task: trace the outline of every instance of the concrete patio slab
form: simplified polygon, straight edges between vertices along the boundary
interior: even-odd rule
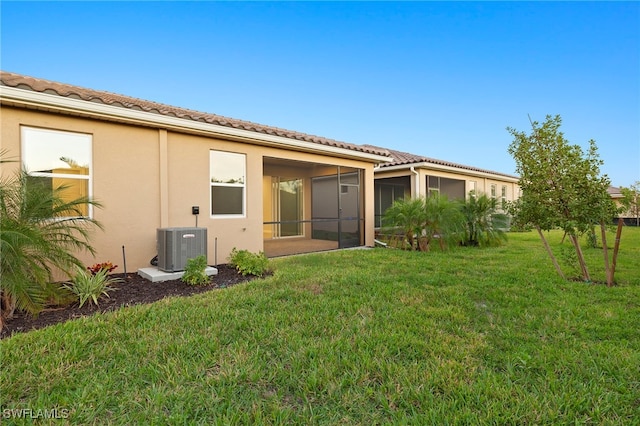
[[[144,278],[152,282],[159,282],[180,279],[184,273],[184,271],[172,272],[166,272],[161,270],[156,267],[147,267],[138,269],[138,274]],[[217,275],[218,271],[215,267],[208,266],[205,270],[205,272],[208,276]]]

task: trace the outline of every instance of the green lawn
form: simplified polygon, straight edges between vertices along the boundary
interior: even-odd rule
[[[275,274],[269,278],[189,298],[172,299],[78,320],[1,341],[0,397],[4,424],[23,421],[8,417],[11,409],[59,410],[69,423],[82,424],[447,424],[638,424],[640,417],[640,230],[625,228],[616,279],[619,285],[614,288],[559,279],[535,233],[510,234],[507,246],[487,249],[461,248],[448,252],[414,253],[388,249],[352,250],[274,260]],[[595,280],[604,279],[600,250],[585,249]],[[549,235],[556,249],[562,234]]]

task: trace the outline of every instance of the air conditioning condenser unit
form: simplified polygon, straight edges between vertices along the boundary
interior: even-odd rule
[[[184,270],[188,259],[202,255],[207,256],[207,228],[179,227],[173,228],[161,228],[157,229],[158,267],[161,270],[167,272],[176,272]]]

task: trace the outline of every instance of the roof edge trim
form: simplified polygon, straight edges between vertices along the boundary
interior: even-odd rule
[[[460,174],[462,172],[467,175],[471,175],[479,177],[487,177],[498,178],[501,180],[506,180],[515,183],[519,182],[519,177],[498,173],[492,173],[488,171],[471,170],[469,169],[443,165],[427,162],[420,162],[418,163],[413,163],[409,164],[385,166],[381,168],[378,167],[374,169],[374,173],[380,173],[388,171],[409,170],[412,168],[421,168],[452,172]]]
[[[307,152],[324,153],[344,158],[360,159],[375,163],[384,163],[392,161],[390,157],[337,147],[322,145],[311,142],[296,140],[280,136],[229,127],[208,123],[192,121],[176,117],[162,115],[144,111],[130,109],[50,94],[0,85],[0,102],[7,102],[24,106],[45,107],[68,112],[82,113],[99,118],[117,119],[122,121],[178,130],[188,130],[200,132],[215,136],[229,137],[251,142],[255,144],[293,148]]]

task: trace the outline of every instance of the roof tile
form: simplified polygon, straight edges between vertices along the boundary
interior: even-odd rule
[[[393,161],[381,164],[379,168],[383,169],[389,167],[415,164],[422,163],[428,163],[472,171],[493,174],[513,178],[518,178],[518,176],[503,173],[460,164],[437,159],[432,158],[409,153],[390,149],[387,149],[393,159]],[[373,148],[379,148],[372,145],[364,145]]]
[[[213,114],[196,111],[112,93],[103,91],[99,91],[22,75],[4,71],[0,71],[0,85],[88,101],[101,103],[122,108],[143,111],[167,116],[171,116],[193,121],[206,122],[227,127],[238,128],[260,133],[280,136],[317,144],[356,151],[364,153],[385,156],[390,155],[386,149],[365,145],[350,144],[327,138],[286,130],[242,120],[235,119]]]

